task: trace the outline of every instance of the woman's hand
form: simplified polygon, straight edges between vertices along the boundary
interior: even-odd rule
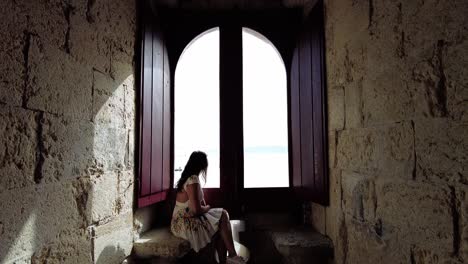
[[[201,206],[202,208],[203,213],[207,213],[211,208],[211,206],[209,205],[204,205],[206,206]]]

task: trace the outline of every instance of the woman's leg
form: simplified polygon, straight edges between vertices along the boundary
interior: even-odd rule
[[[235,250],[232,234],[231,226],[229,220],[229,216],[226,210],[223,210],[223,211],[220,222],[220,233],[224,242],[224,244],[228,252],[230,257],[233,257],[237,255],[236,251]]]
[[[215,244],[216,250],[218,255],[219,263],[223,264],[226,263],[226,256],[227,250],[220,232],[218,232],[217,236],[216,234]]]

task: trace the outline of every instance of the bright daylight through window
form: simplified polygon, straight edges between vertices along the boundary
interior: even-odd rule
[[[242,36],[243,50],[243,90],[244,150],[244,188],[275,187],[289,187],[287,108],[287,80],[284,62],[273,44],[260,34],[247,28],[243,28]]]
[[[243,62],[243,93],[244,184],[244,188],[263,187],[289,187],[288,150],[287,101],[286,71],[281,57],[276,49],[265,37],[250,29],[243,28],[242,34]],[[174,162],[175,176],[174,184],[176,184],[192,150],[200,150],[207,153],[209,162],[206,187],[220,187],[219,146],[220,139],[219,130],[219,28],[214,28],[200,35],[189,44],[181,56],[177,65],[175,76],[175,104],[174,145],[175,157]]]
[[[207,178],[206,184],[201,183],[203,187],[220,188],[219,148],[220,132],[219,123],[219,28],[215,28],[201,34],[188,45],[182,54],[178,62],[175,73],[174,126],[174,185],[176,185],[180,177],[186,163],[192,151],[199,150],[203,151],[207,154],[209,162]]]

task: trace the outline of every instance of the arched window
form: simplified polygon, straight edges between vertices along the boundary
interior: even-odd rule
[[[181,175],[181,173],[192,151],[199,150],[204,151],[208,156],[209,162],[207,182],[204,187],[220,188],[219,149],[219,55],[219,28],[214,28],[202,33],[189,43],[181,55],[176,66],[174,89],[174,185],[176,185]]]
[[[287,92],[287,77],[284,63],[278,51],[268,39],[259,33],[248,28],[243,28],[242,33],[243,70],[243,127],[244,149],[244,188],[273,187],[289,187],[288,149]]]

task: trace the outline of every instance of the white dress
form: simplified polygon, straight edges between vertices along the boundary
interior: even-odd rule
[[[171,223],[171,232],[176,236],[188,240],[195,252],[197,252],[211,242],[214,235],[219,230],[219,224],[223,210],[222,208],[211,208],[208,212],[198,216],[192,216],[189,212],[189,199],[184,203],[176,201],[175,207],[173,213]],[[197,175],[191,175],[186,181],[182,187],[186,191],[187,186],[191,184],[200,183],[199,179]],[[203,200],[203,191],[200,186],[200,194],[199,201]]]

